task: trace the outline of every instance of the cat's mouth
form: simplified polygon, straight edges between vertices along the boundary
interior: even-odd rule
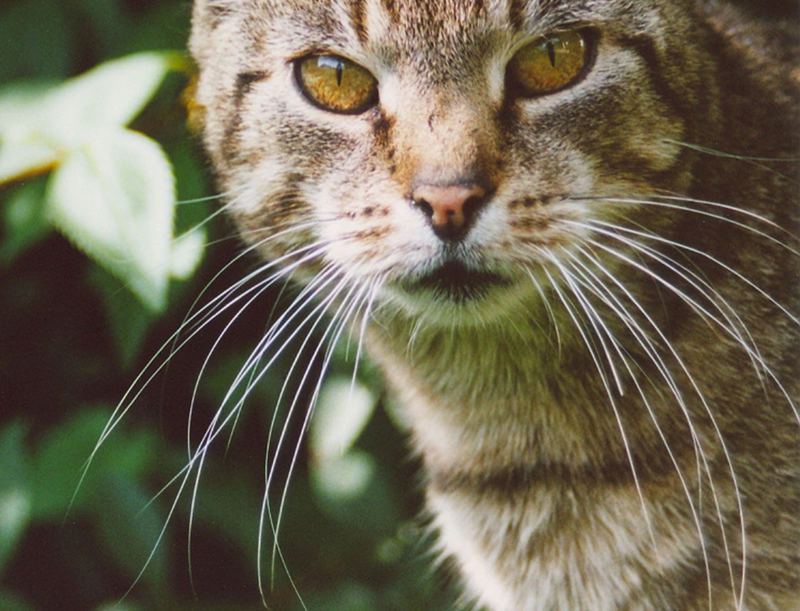
[[[509,284],[508,280],[496,273],[470,269],[460,262],[450,260],[427,274],[406,283],[406,288],[413,292],[422,290],[433,292],[437,298],[459,303],[476,300],[483,298],[492,288]]]

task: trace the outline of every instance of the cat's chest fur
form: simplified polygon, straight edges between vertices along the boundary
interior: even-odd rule
[[[642,608],[665,608],[684,597],[655,594],[651,587],[645,596],[641,567],[646,564],[649,572],[670,574],[674,567],[694,561],[690,544],[697,535],[687,532],[658,533],[659,554],[653,552],[646,521],[642,520],[639,500],[625,490],[603,487],[544,482],[524,491],[504,490],[502,503],[492,506],[492,497],[499,491],[481,490],[479,502],[474,494],[453,492],[441,495],[435,488],[429,491],[428,500],[444,549],[457,555],[471,591],[493,609],[607,609],[634,608],[646,601]]]
[[[198,102],[206,109],[204,138],[234,219],[248,244],[302,287],[300,301],[315,297],[329,311],[332,329],[347,329],[381,367],[425,468],[427,504],[444,556],[454,559],[471,600],[497,610],[572,609],[793,608],[800,590],[800,438],[797,291],[797,205],[790,160],[795,151],[797,83],[774,54],[795,44],[779,22],[752,29],[723,2],[592,0],[448,0],[437,4],[395,0],[241,0],[196,0],[191,47],[200,68]]]
[[[416,337],[412,345],[402,346],[390,328],[367,339],[373,356],[384,371],[392,394],[407,416],[414,446],[425,465],[427,505],[443,557],[454,556],[467,584],[467,594],[492,609],[525,610],[564,609],[640,609],[728,607],[735,604],[730,592],[707,583],[696,508],[686,495],[699,494],[713,476],[696,470],[701,459],[724,469],[725,458],[711,423],[696,416],[690,427],[674,406],[674,401],[643,400],[634,387],[618,396],[610,408],[603,384],[585,374],[586,366],[570,354],[577,346],[544,342],[541,328],[527,334],[517,325],[512,335],[452,329],[432,337]],[[720,487],[713,492],[718,511],[729,520],[737,513],[736,497]],[[686,332],[713,341],[699,328]],[[693,434],[703,449],[700,454],[692,439]]]

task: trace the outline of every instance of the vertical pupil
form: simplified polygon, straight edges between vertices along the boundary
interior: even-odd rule
[[[344,62],[338,58],[335,57],[322,55],[317,58],[317,66],[335,70],[337,85],[341,87],[343,76],[344,66]]]
[[[546,43],[546,48],[551,65],[555,68],[556,63],[555,52],[555,48],[552,40],[548,39]]]

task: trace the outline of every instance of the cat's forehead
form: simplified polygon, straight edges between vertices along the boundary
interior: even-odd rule
[[[458,81],[480,72],[480,66],[493,57],[507,57],[508,51],[523,41],[556,28],[601,21],[611,14],[620,12],[613,7],[624,0],[440,0],[433,2],[410,0],[256,0],[246,12],[242,29],[258,52],[245,55],[250,61],[266,56],[277,62],[316,52],[328,52],[348,57],[377,73],[400,71],[431,82]],[[638,8],[650,4],[647,0],[639,0]]]
[[[316,0],[260,0],[251,14],[252,23],[267,29],[263,34],[273,40],[316,39],[321,45],[325,43],[342,47],[365,45],[382,45],[389,48],[432,46],[441,50],[464,44],[497,31],[526,34],[565,24],[600,17],[621,0],[461,0],[439,0],[435,2],[421,2],[417,0],[331,0],[327,2]]]

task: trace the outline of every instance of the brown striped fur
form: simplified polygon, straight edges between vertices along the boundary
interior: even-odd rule
[[[464,579],[467,599],[490,609],[800,609],[800,394],[797,226],[797,149],[798,70],[792,20],[760,20],[714,0],[328,0],[196,0],[191,48],[200,69],[198,101],[205,109],[205,142],[236,221],[251,244],[272,233],[276,238],[257,247],[265,258],[274,258],[318,240],[320,257],[293,278],[310,285],[325,266],[347,286],[364,287],[359,308],[370,310],[365,341],[408,421],[427,474],[427,501],[444,556],[453,557]],[[520,45],[552,30],[585,27],[595,49],[586,75],[566,90],[529,100],[511,94],[504,67]],[[336,115],[307,103],[293,81],[292,60],[320,51],[343,56],[370,70],[379,82],[379,104],[359,115]],[[410,195],[418,184],[479,184],[487,196],[464,236],[453,242],[439,237]],[[282,231],[291,223],[313,223],[299,231]],[[359,337],[362,318],[351,325]],[[344,293],[331,303],[348,303]]]

